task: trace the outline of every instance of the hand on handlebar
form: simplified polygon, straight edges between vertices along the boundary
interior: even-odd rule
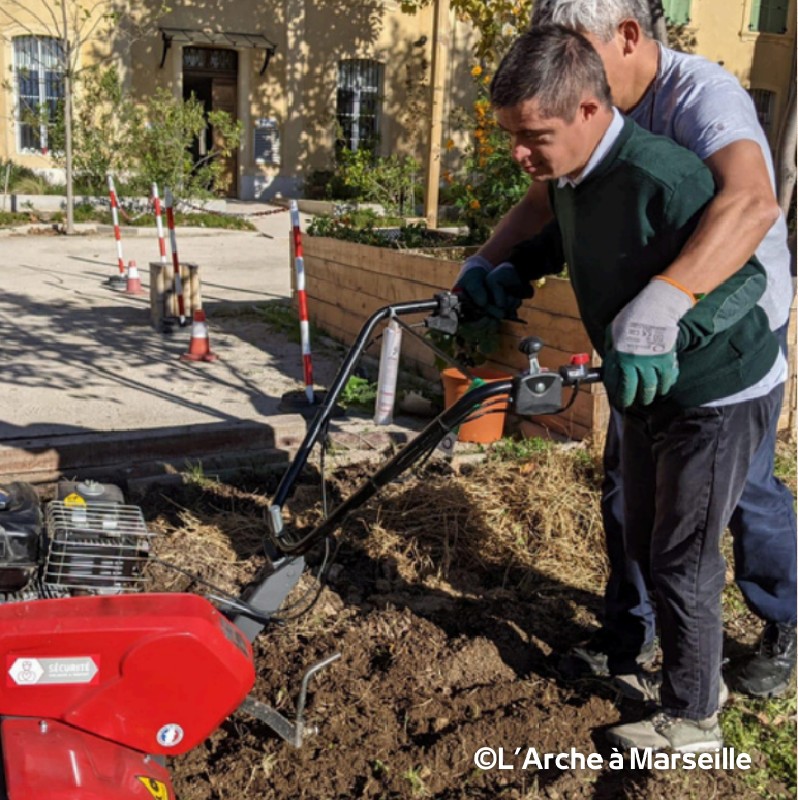
[[[489,295],[489,301],[485,311],[490,315],[498,319],[505,319],[513,321],[518,321],[517,311],[523,300],[534,296],[534,290],[532,286],[521,278],[513,264],[509,262],[503,262],[491,271],[486,278],[486,284]]]
[[[489,274],[493,268],[493,264],[483,257],[475,254],[465,260],[453,286],[453,291],[459,294],[475,309],[484,310],[489,302],[489,296],[486,281]]]

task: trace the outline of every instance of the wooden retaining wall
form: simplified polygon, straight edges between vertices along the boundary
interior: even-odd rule
[[[432,298],[436,292],[450,288],[461,263],[423,254],[368,246],[327,238],[306,236],[303,244],[309,314],[312,322],[339,341],[351,344],[366,320],[375,310],[392,303]],[[514,373],[526,368],[528,361],[517,349],[520,339],[533,334],[541,337],[546,345],[540,359],[542,366],[555,368],[564,363],[576,352],[587,352],[598,363],[578,315],[572,290],[569,281],[555,278],[548,280],[518,312],[528,324],[503,323],[500,346],[487,365]],[[563,415],[537,418],[535,422],[569,438],[580,439],[592,432],[605,430],[608,409],[602,386],[592,386],[581,389],[572,407]],[[431,380],[439,380],[433,353],[406,333],[403,338],[403,368],[416,372]]]
[[[450,288],[461,262],[437,258],[427,254],[367,246],[328,238],[306,236],[303,242],[310,317],[314,323],[344,344],[351,344],[365,321],[376,310],[391,303],[432,298],[436,292]],[[600,360],[590,344],[577,312],[575,299],[569,281],[549,277],[532,300],[526,300],[518,314],[527,324],[503,323],[500,346],[487,365],[514,373],[526,368],[527,360],[517,349],[520,339],[532,334],[540,336],[546,345],[540,360],[542,365],[553,369],[566,362],[574,352],[588,352],[596,365]],[[603,386],[582,388],[571,410],[562,415],[538,418],[537,423],[566,437],[580,439],[589,433],[603,431],[607,423],[608,409]],[[798,377],[796,373],[796,304],[794,300],[790,320],[790,373],[779,423],[779,430],[795,429],[798,398]],[[406,334],[403,338],[403,367],[432,380],[439,380],[432,352]],[[378,355],[378,348],[373,348],[372,355]]]

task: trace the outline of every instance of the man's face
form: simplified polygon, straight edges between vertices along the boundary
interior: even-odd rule
[[[594,123],[599,106],[595,101],[583,99],[572,121],[568,122],[558,117],[544,117],[540,112],[538,100],[534,98],[516,106],[496,109],[497,122],[511,137],[511,155],[526,173],[536,180],[549,180],[564,177],[576,177],[586,165],[601,135]]]
[[[640,98],[634,96],[634,90],[631,83],[633,77],[630,64],[625,60],[624,56],[626,41],[623,30],[619,29],[608,43],[594,34],[584,31],[580,31],[590,43],[601,58],[612,95],[613,104],[626,113]]]

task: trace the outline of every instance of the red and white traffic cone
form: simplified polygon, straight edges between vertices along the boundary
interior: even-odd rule
[[[218,357],[210,349],[208,330],[205,313],[203,310],[194,310],[191,332],[191,337],[188,352],[180,356],[180,361],[215,361]]]
[[[135,261],[130,260],[128,264],[127,275],[127,282],[125,292],[126,294],[135,295],[139,295],[143,293],[140,276]]]

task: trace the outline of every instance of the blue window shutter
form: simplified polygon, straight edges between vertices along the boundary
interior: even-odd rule
[[[777,34],[785,33],[787,29],[787,19],[789,0],[753,0],[749,30]]]

